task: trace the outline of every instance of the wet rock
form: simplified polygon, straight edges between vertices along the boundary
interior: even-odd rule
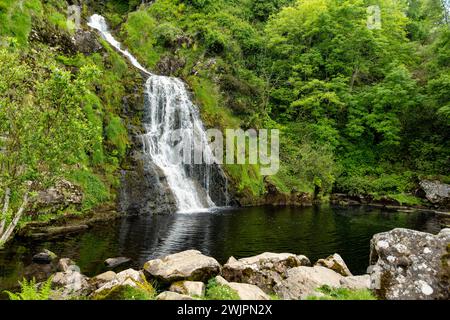
[[[144,266],[144,270],[147,278],[157,280],[164,283],[169,283],[186,280],[191,281],[200,281],[204,282],[220,273],[221,265],[213,258],[204,255],[200,252],[195,250],[189,250],[182,252],[167,256],[163,258],[149,261]]]
[[[186,300],[194,300],[191,296],[187,295],[180,294],[175,292],[167,291],[160,294],[156,297],[156,300],[173,300],[177,301]]]
[[[381,299],[399,300],[450,299],[450,294],[448,260],[448,246],[450,242],[450,229],[444,229],[437,237],[431,234],[405,229],[396,229],[389,232],[377,234],[372,238],[370,258],[371,264],[370,270],[371,282],[371,287]]]
[[[229,282],[222,277],[217,275],[216,279],[217,283],[221,285],[226,286],[235,291],[241,300],[270,300],[270,296],[269,296],[257,286],[255,285],[243,283]]]
[[[110,258],[105,260],[105,264],[107,267],[112,269],[124,264],[125,264],[131,261],[131,259],[124,257],[118,257],[116,258]]]
[[[293,254],[285,253],[278,254],[274,253],[264,253],[257,256],[237,260],[233,258],[228,261],[223,267],[222,271],[222,275],[227,281],[252,284],[258,286],[267,293],[273,292],[273,287],[283,279],[285,273],[288,269],[304,265],[310,265],[309,259],[304,256],[297,256]]]
[[[352,276],[352,274],[346,264],[342,258],[339,254],[333,254],[325,259],[321,259],[317,261],[315,265],[318,266],[322,266],[332,270],[344,276]]]
[[[370,289],[370,283],[371,285],[370,276],[368,275],[364,275],[360,276],[351,276],[345,277],[340,280],[340,283],[341,287],[346,288],[352,290],[359,290]]]
[[[175,198],[161,169],[152,163],[150,158],[139,150],[133,152],[129,171],[125,169],[122,173],[121,184],[119,196],[119,208],[121,212],[136,214],[166,214],[176,212],[177,206]]]
[[[205,292],[205,285],[203,282],[187,281],[181,281],[179,282],[173,283],[170,287],[169,291],[175,292],[181,294],[196,297],[200,297],[204,296]]]
[[[446,208],[450,208],[450,185],[436,181],[423,180],[419,183],[421,188],[425,193],[425,197],[432,203]]]
[[[301,267],[290,269],[286,272],[286,279],[283,280],[274,287],[274,290],[277,295],[284,300],[300,300],[312,295],[317,295],[317,288],[326,285],[330,287],[340,287],[341,285],[340,281],[344,278],[343,276],[330,269],[321,266],[307,267]]]
[[[46,249],[41,252],[33,256],[32,260],[34,263],[41,264],[50,264],[53,260],[57,258],[57,255],[54,253]]]

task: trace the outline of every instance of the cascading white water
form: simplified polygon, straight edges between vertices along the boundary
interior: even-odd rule
[[[109,31],[108,25],[106,22],[105,18],[97,14],[93,14],[89,19],[88,26],[99,31],[104,39],[109,43],[117,50],[121,53],[126,57],[127,57],[132,64],[134,66],[147,75],[151,75],[151,73],[145,69],[129,51],[121,48],[121,44],[117,41]]]
[[[154,75],[147,70],[126,50],[122,49],[120,44],[112,35],[105,20],[102,16],[95,14],[90,19],[88,25],[99,31],[105,40],[130,60],[133,65],[149,77],[146,82],[145,87],[146,101],[145,105],[148,116],[144,124],[147,133],[143,136],[144,152],[149,155],[151,159],[163,172],[176,199],[179,212],[187,213],[205,211],[216,206],[209,194],[210,177],[211,166],[214,162],[213,154],[207,142],[207,137],[196,107],[191,101],[184,83],[176,78]],[[198,143],[193,146],[202,146],[203,157],[207,162],[199,168],[179,161],[181,150],[175,146],[176,142],[173,141],[173,132],[180,129],[185,140]],[[194,169],[201,172],[196,174],[200,181],[194,179]]]

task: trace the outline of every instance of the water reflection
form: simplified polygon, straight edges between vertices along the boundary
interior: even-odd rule
[[[184,214],[131,217],[122,220],[113,225],[97,227],[82,234],[70,236],[57,241],[27,243],[16,241],[0,252],[0,289],[9,288],[22,278],[26,266],[30,264],[32,255],[47,247],[62,257],[69,257],[75,260],[83,272],[90,276],[106,271],[103,261],[108,258],[118,256],[126,256],[133,259],[132,266],[139,268],[150,259],[189,249],[197,249],[223,263],[231,256],[238,258],[259,254],[266,251],[277,252],[288,252],[306,255],[313,261],[336,252],[340,253],[354,274],[363,274],[368,266],[370,240],[374,234],[401,227],[436,233],[441,229],[436,218],[428,214],[392,212],[377,209],[357,208],[348,208],[344,209],[325,207],[299,208],[285,208],[263,207],[219,211],[212,213]]]

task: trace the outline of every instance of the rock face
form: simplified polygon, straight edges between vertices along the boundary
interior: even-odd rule
[[[344,276],[352,276],[352,274],[346,264],[342,258],[339,254],[333,254],[325,259],[321,259],[317,261],[315,265],[318,266],[322,266],[332,270]]]
[[[241,300],[270,300],[270,297],[263,291],[258,287],[254,285],[243,283],[228,282],[220,276],[216,276],[216,281],[221,285],[226,286],[230,288],[235,291]]]
[[[444,229],[437,237],[431,234],[405,229],[396,229],[392,231],[375,235],[371,242],[370,266],[371,286],[379,297],[383,299],[398,300],[410,299],[414,300],[433,299],[450,299],[450,289],[449,282],[450,274],[448,266],[450,237],[450,229]]]
[[[423,180],[419,183],[421,187],[425,193],[426,198],[432,203],[446,208],[450,208],[450,185],[442,183],[438,181]]]
[[[286,279],[283,280],[274,287],[275,292],[282,300],[297,300],[304,299],[309,296],[317,294],[316,289],[325,285],[332,287],[340,287],[343,276],[327,268],[319,266],[309,267],[304,267],[302,266],[291,269],[286,272]]]
[[[268,293],[273,292],[273,287],[283,279],[283,275],[288,269],[301,266],[310,265],[309,259],[304,256],[297,256],[293,254],[285,253],[280,254],[270,253],[264,253],[260,255],[248,258],[244,258],[239,260],[231,259],[223,266],[222,275],[227,281],[252,284],[256,285],[266,292]]]
[[[195,250],[189,250],[183,252],[167,256],[161,259],[152,260],[145,263],[144,268],[145,273],[148,278],[157,280],[164,283],[169,283],[186,280],[191,281],[200,281],[204,282],[220,273],[221,266],[215,259],[204,255],[200,252]]]
[[[165,214],[177,211],[177,206],[175,198],[162,171],[148,159],[142,152],[137,150],[139,146],[135,145],[134,155],[130,157],[132,161],[131,170],[122,171],[121,183],[119,197],[119,203],[120,211],[125,212],[130,212],[134,214]]]

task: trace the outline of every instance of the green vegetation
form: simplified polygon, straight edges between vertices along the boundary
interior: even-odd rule
[[[39,288],[36,284],[36,280],[34,279],[27,281],[25,278],[20,284],[21,288],[21,292],[17,293],[13,293],[8,291],[4,291],[8,296],[10,300],[49,300],[51,292],[51,288],[52,280],[50,277],[46,282],[42,283]]]
[[[317,197],[334,191],[354,194],[393,195],[397,198],[414,190],[419,177],[438,174],[445,179],[449,174],[449,61],[448,51],[449,40],[448,13],[441,0],[417,0],[406,2],[351,0],[280,0],[262,1],[256,0],[206,1],[159,0],[128,15],[120,33],[131,50],[151,68],[161,72],[158,60],[165,59],[181,62],[178,69],[170,72],[185,79],[191,87],[207,126],[222,128],[276,128],[282,131],[280,173],[268,179],[284,192],[293,190],[314,193]],[[259,198],[264,193],[264,177],[257,175],[258,168],[251,166],[225,166],[239,196]],[[367,6],[376,4],[380,7],[382,15],[381,29],[367,28]],[[144,35],[141,27],[146,24]],[[409,199],[404,203],[415,203]]]
[[[270,183],[282,192],[307,192],[320,199],[333,192],[389,197],[403,204],[415,205],[421,202],[411,196],[421,178],[434,177],[443,181],[450,181],[450,53],[448,0],[413,0],[409,1],[371,0],[220,0],[213,1],[157,0],[145,5],[141,1],[111,0],[107,2],[84,4],[82,10],[84,17],[98,11],[107,18],[114,31],[143,64],[156,72],[181,77],[189,84],[207,128],[279,129],[281,133],[280,170],[276,176],[265,177],[260,174],[260,165],[225,165],[231,186],[244,204],[259,203]],[[75,53],[69,44],[75,28],[66,18],[68,4],[65,0],[29,1],[0,0],[0,195],[1,205],[0,242],[5,242],[26,214],[24,207],[38,192],[63,177],[80,185],[85,192],[82,213],[115,201],[120,169],[127,166],[126,156],[130,145],[128,128],[139,125],[142,113],[124,114],[123,102],[131,104],[142,98],[142,79],[117,52],[101,39],[104,50],[90,54]],[[378,4],[382,14],[381,28],[369,28],[367,7]]]
[[[205,300],[240,300],[239,297],[235,291],[230,288],[229,287],[218,284],[216,280],[215,279],[211,279],[208,283],[206,289]]]
[[[353,290],[342,288],[331,288],[327,286],[324,286],[316,290],[325,296],[311,296],[306,299],[309,300],[376,300],[375,296],[373,295],[371,291],[367,290]]]
[[[119,181],[119,169],[125,158],[129,145],[127,123],[139,124],[141,115],[137,113],[135,117],[121,118],[123,98],[137,87],[141,87],[141,77],[128,66],[124,59],[103,41],[104,51],[88,55],[68,53],[73,50],[66,47],[74,27],[67,23],[67,2],[62,0],[42,1],[0,1],[0,85],[0,201],[2,209],[0,217],[0,242],[5,243],[17,227],[22,225],[21,221],[43,220],[52,218],[35,215],[27,216],[26,207],[38,192],[53,185],[58,179],[67,179],[80,186],[84,191],[82,213],[114,201]],[[30,37],[32,27],[40,36]]]

